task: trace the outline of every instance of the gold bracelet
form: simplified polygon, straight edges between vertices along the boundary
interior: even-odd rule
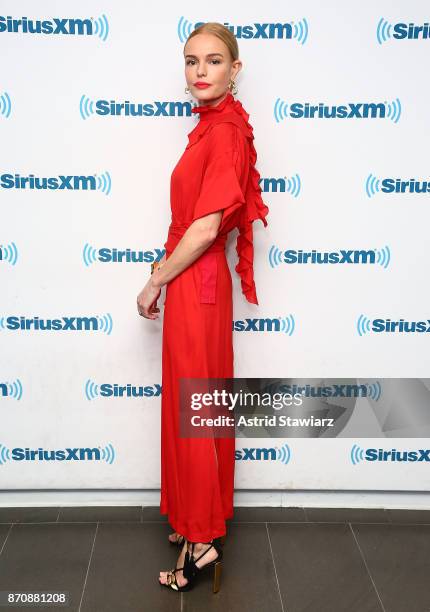
[[[151,275],[153,274],[155,269],[158,270],[164,265],[164,263],[154,262],[152,262],[151,265]],[[156,269],[156,267],[158,263],[158,267]]]

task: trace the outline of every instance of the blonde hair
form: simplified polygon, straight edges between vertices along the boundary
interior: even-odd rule
[[[201,25],[190,33],[185,44],[193,37],[202,33],[212,34],[216,36],[224,42],[230,52],[231,60],[234,61],[239,58],[239,50],[237,40],[233,33],[228,28],[222,24],[217,22],[208,22]]]

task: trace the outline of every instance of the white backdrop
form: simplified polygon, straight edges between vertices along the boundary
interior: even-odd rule
[[[160,487],[161,316],[157,321],[144,320],[137,314],[136,297],[149,276],[151,262],[162,250],[170,220],[169,179],[197,118],[190,115],[194,100],[185,94],[183,39],[200,21],[218,21],[235,27],[243,68],[237,79],[238,95],[253,124],[264,199],[270,209],[267,228],[255,222],[255,275],[259,307],[245,302],[236,273],[235,232],[229,237],[228,252],[235,290],[234,318],[237,329],[245,319],[258,319],[258,331],[234,331],[235,375],[239,377],[360,377],[425,377],[429,370],[429,334],[418,332],[377,332],[372,321],[428,321],[428,185],[429,89],[426,69],[428,50],[427,30],[405,38],[400,23],[424,26],[429,18],[428,3],[383,1],[358,7],[338,1],[266,2],[231,3],[220,0],[215,7],[168,1],[159,6],[134,1],[32,2],[0,1],[0,218],[0,405],[2,420],[0,443],[0,489],[120,489]],[[388,439],[288,439],[291,461],[237,461],[236,488],[279,489],[372,489],[429,490],[427,463],[351,463],[351,447],[414,450],[428,446],[427,437]],[[284,254],[287,250],[312,252],[371,251],[374,260],[339,264],[285,263]],[[296,108],[319,104],[344,108],[354,116],[329,118],[296,116]],[[102,101],[148,105],[140,116],[101,112]],[[237,440],[237,447],[281,447],[287,440]],[[389,180],[416,180],[420,194],[407,186],[404,192],[388,192]],[[66,185],[66,189],[35,189],[31,178],[52,179],[49,186]],[[34,318],[50,325],[57,318],[59,329],[34,330]],[[112,254],[128,250],[138,261],[116,261]],[[279,329],[266,329],[264,319],[278,319]],[[26,31],[39,20],[47,33]],[[73,30],[72,18],[89,21]],[[374,117],[365,105],[379,105]],[[42,459],[57,450],[54,461]],[[80,327],[78,317],[92,319]],[[272,24],[291,24],[278,31]]]

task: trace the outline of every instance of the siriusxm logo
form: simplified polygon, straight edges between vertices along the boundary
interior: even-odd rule
[[[273,447],[242,448],[235,451],[235,459],[239,461],[281,461],[284,465],[288,464],[291,458],[291,450],[288,444],[284,444],[281,448]]]
[[[273,268],[281,264],[338,264],[364,264],[379,265],[387,269],[390,262],[391,256],[389,247],[386,246],[381,249],[357,250],[345,250],[341,249],[336,251],[318,251],[314,249],[307,251],[291,249],[283,251],[273,244],[268,253],[269,264]]]
[[[115,248],[110,248],[106,247],[97,249],[86,243],[83,249],[83,261],[87,267],[95,262],[106,263],[149,263],[157,261],[162,258],[165,252],[165,249],[155,249],[147,251],[136,251],[128,248],[124,250],[120,250]]]
[[[261,188],[262,192],[269,193],[290,193],[293,197],[297,197],[300,193],[301,189],[301,183],[299,175],[297,173],[290,178],[285,177],[281,178],[260,178],[259,185]]]
[[[103,461],[112,464],[115,458],[115,453],[113,445],[108,443],[105,447],[81,448],[70,448],[50,450],[46,450],[40,447],[36,449],[18,447],[11,449],[0,443],[0,467],[11,461]]]
[[[7,397],[18,401],[21,400],[23,393],[23,389],[21,381],[17,379],[10,383],[6,381],[4,382],[0,382],[0,397]]]
[[[10,97],[7,92],[4,92],[4,93],[0,95],[0,115],[1,115],[5,118],[9,118],[9,117],[11,113],[11,108],[12,106]]]
[[[106,15],[104,14],[97,19],[91,18],[84,19],[68,18],[55,18],[43,20],[24,17],[17,19],[10,16],[0,16],[0,33],[18,33],[27,34],[60,35],[96,36],[105,41],[109,33],[109,24]]]
[[[357,320],[356,327],[357,333],[361,336],[371,332],[380,333],[417,333],[430,332],[430,319],[415,321],[406,321],[405,319],[395,320],[378,318],[372,320],[361,313]]]
[[[251,319],[247,318],[242,320],[233,320],[232,327],[233,331],[248,332],[282,332],[290,336],[292,335],[295,329],[295,321],[294,316],[290,314],[285,317],[267,318],[257,318]]]
[[[4,189],[33,190],[77,190],[94,191],[98,190],[102,192],[106,195],[109,195],[111,191],[111,178],[108,171],[100,175],[61,175],[49,177],[39,177],[32,174],[25,176],[18,174],[0,174],[0,187]]]
[[[402,22],[392,24],[383,18],[381,18],[377,24],[376,33],[376,37],[379,44],[382,44],[390,39],[405,40],[427,39],[430,38],[429,31],[430,33],[430,24],[427,22],[421,25],[416,25],[412,23],[407,24]]]
[[[365,189],[366,193],[369,198],[373,196],[377,193],[401,194],[408,193],[422,193],[426,194],[430,192],[430,181],[426,180],[420,180],[412,178],[408,180],[389,178],[380,179],[370,173],[365,182]]]
[[[6,262],[14,266],[16,264],[18,257],[18,250],[16,245],[13,241],[7,245],[0,245],[0,262]]]
[[[401,114],[401,104],[398,97],[391,103],[385,102],[355,103],[351,102],[339,105],[330,105],[322,103],[315,104],[298,102],[288,103],[277,97],[274,107],[274,116],[277,123],[286,118],[299,119],[382,119],[387,118],[397,123]]]
[[[22,316],[7,316],[9,317],[0,316],[0,332],[3,330],[22,331],[100,331],[110,335],[112,331],[113,323],[111,315],[108,313],[104,315],[97,315],[90,317],[68,317],[64,316],[60,318],[41,318],[37,316],[33,318],[29,318]]]
[[[379,462],[430,462],[430,449],[421,449],[409,451],[405,450],[401,451],[394,448],[390,450],[371,448],[363,449],[357,445],[355,443],[350,452],[350,459],[353,465],[356,465],[362,461]]]
[[[148,397],[160,397],[162,388],[161,385],[157,384],[146,386],[137,386],[129,384],[123,385],[109,383],[97,384],[90,379],[88,379],[85,384],[84,389],[85,398],[90,401],[97,398],[102,397],[116,398],[119,397],[123,398]]]
[[[222,23],[234,34],[236,38],[243,39],[282,39],[289,40],[293,39],[302,44],[306,42],[308,36],[309,28],[307,20],[304,18],[296,24],[294,21],[283,23],[255,23],[243,25],[231,25],[227,22]],[[198,22],[194,23],[181,16],[178,23],[177,30],[178,36],[181,43],[185,43],[192,30],[206,22]]]
[[[381,385],[378,381],[374,383],[364,383],[359,385],[355,384],[338,384],[313,386],[313,385],[284,384],[276,386],[276,391],[280,393],[288,393],[292,395],[299,395],[303,397],[368,397],[376,401],[380,400],[382,390]]]
[[[135,103],[128,100],[121,102],[117,102],[114,100],[97,99],[95,102],[83,94],[80,99],[79,108],[81,118],[85,120],[92,115],[107,116],[147,117],[184,117],[188,117],[192,116],[191,110],[193,107],[190,102],[156,101],[148,103]]]

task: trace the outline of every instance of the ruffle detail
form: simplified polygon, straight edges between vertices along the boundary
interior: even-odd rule
[[[245,125],[244,130],[249,143],[249,175],[245,194],[246,205],[242,208],[238,224],[239,234],[237,238],[236,249],[239,261],[235,268],[241,279],[242,291],[248,302],[258,305],[253,266],[254,258],[253,235],[253,221],[260,219],[266,228],[268,224],[266,219],[269,209],[262,199],[262,192],[259,183],[261,177],[255,166],[257,158],[257,154],[253,143],[254,137],[253,128],[249,122],[249,115],[245,110],[239,100],[235,99],[229,91],[226,98],[216,106],[205,105],[194,107],[191,112],[200,114],[200,122],[189,135],[189,146],[198,141],[212,124],[210,119],[221,117],[218,113],[224,110],[228,112],[233,111],[242,117]]]
[[[253,263],[254,259],[253,236],[253,221],[259,219],[263,222],[265,228],[268,224],[266,218],[269,211],[268,206],[264,204],[261,194],[262,192],[259,182],[261,177],[255,166],[257,158],[257,154],[253,143],[254,137],[252,125],[248,121],[249,115],[238,100],[234,100],[234,108],[236,112],[242,116],[249,131],[248,141],[249,139],[250,161],[249,174],[246,192],[245,194],[246,204],[242,212],[239,223],[239,234],[237,238],[236,250],[238,255],[239,261],[235,268],[241,279],[242,291],[248,301],[258,305],[254,276]]]
[[[228,105],[235,101],[230,91],[222,102],[215,106],[206,105],[196,106],[191,109],[191,112],[195,115],[200,114],[200,120],[194,128],[188,135],[189,142],[185,149],[187,149],[198,142],[202,137],[213,125],[211,118],[219,117],[219,113]]]
[[[221,102],[214,106],[208,105],[198,105],[192,108],[191,112],[195,114],[199,113],[201,118],[206,115],[209,115],[213,113],[218,113],[223,110],[226,106],[228,104],[235,101],[233,96],[229,91],[225,98]]]

